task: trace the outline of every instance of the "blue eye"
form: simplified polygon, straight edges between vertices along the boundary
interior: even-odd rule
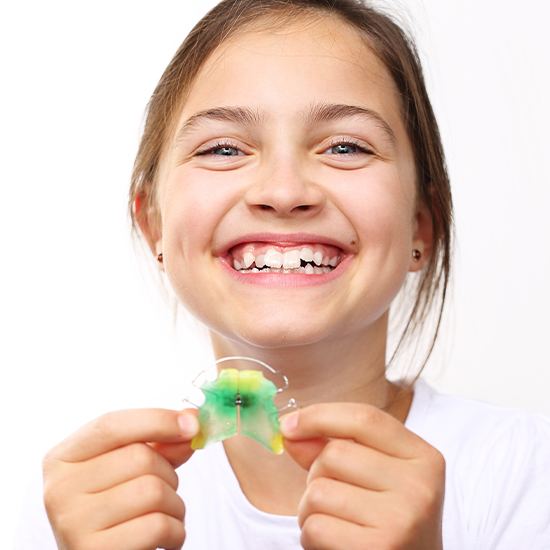
[[[349,140],[336,140],[331,143],[330,149],[334,149],[338,148],[339,152],[343,152],[342,149],[353,147],[363,153],[370,154],[375,154],[371,150],[364,147],[355,141]],[[346,156],[352,156],[358,153],[351,153],[351,155],[343,155]],[[341,154],[336,156],[342,156]]]
[[[231,154],[231,151],[240,151],[240,149],[233,143],[226,141],[221,141],[216,143],[211,147],[197,152],[195,156],[200,156],[215,154],[213,156],[240,156]],[[354,148],[362,153],[373,155],[374,153],[370,150],[351,140],[336,140],[331,143],[329,149],[336,149],[340,153],[345,153],[346,148]],[[336,156],[353,156],[359,153],[356,152],[352,152],[343,155],[338,153]],[[218,155],[213,153],[217,151],[223,151],[221,155]]]
[[[221,150],[225,151],[220,155],[213,155],[216,156],[239,156],[237,155],[232,155],[229,150],[236,150],[234,151],[241,150],[233,144],[228,142],[222,142],[217,143],[211,147],[207,149],[197,152],[195,156],[207,155],[216,151]]]

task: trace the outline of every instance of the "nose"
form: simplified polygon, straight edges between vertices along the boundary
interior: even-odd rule
[[[308,179],[294,163],[287,163],[283,161],[273,168],[270,173],[261,175],[256,183],[252,184],[246,191],[245,200],[251,210],[257,212],[268,212],[281,218],[306,217],[311,217],[315,215],[321,210],[326,201],[326,197],[321,187]]]

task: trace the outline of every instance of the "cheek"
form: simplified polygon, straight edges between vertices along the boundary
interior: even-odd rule
[[[409,247],[412,233],[412,219],[414,195],[411,191],[412,183],[406,184],[400,179],[398,169],[389,170],[387,166],[381,165],[373,168],[361,181],[354,184],[354,192],[350,190],[347,202],[347,210],[353,223],[359,232],[362,246],[371,250],[378,247],[386,254],[391,246],[391,253],[400,254]]]
[[[176,171],[168,185],[165,197],[163,224],[163,240],[166,246],[178,248],[176,253],[183,256],[185,260],[194,254],[205,252],[211,245],[211,240],[216,226],[224,213],[224,204],[227,204],[227,198],[221,193],[213,193],[213,185],[197,174],[178,175]]]

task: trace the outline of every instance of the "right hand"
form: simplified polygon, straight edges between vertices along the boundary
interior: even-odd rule
[[[130,409],[107,413],[90,422],[50,450],[43,459],[44,489],[44,502],[47,514],[60,550],[124,550],[180,549],[185,539],[184,521],[185,507],[181,498],[177,495],[178,479],[175,469],[189,459],[193,452],[189,442],[199,429],[196,409],[177,411],[165,409]],[[179,416],[190,420],[190,429],[185,431],[180,428],[178,421]]]

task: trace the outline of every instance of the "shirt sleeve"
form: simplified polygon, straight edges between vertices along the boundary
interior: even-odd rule
[[[476,548],[491,550],[509,550],[523,548],[534,550],[550,550],[550,418],[540,414],[524,412],[500,425],[485,446],[481,459],[483,466],[478,470],[477,479],[471,480],[470,489],[472,510],[470,525]]]

